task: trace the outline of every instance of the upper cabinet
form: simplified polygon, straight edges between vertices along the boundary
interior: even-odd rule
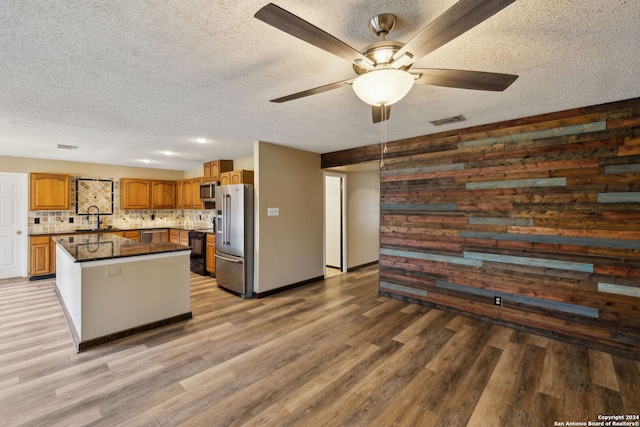
[[[120,178],[120,189],[121,209],[149,209],[151,205],[151,180],[140,179]]]
[[[254,185],[254,171],[246,170],[237,170],[235,171],[225,172],[221,174],[220,179],[220,185],[246,184]]]
[[[176,183],[173,181],[160,181],[141,179],[121,178],[120,183],[120,189],[121,209],[172,209],[176,207]]]
[[[172,209],[176,207],[176,183],[173,181],[151,181],[151,190],[152,194],[151,199],[151,209]]]
[[[47,211],[58,210],[69,210],[70,206],[70,175],[39,173],[30,173],[30,210],[43,210]]]
[[[233,160],[215,160],[203,164],[203,182],[219,181],[221,173],[233,170]]]

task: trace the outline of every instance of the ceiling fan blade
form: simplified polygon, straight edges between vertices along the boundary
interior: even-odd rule
[[[425,27],[394,55],[393,59],[397,60],[408,52],[415,61],[449,42],[492,16],[516,0],[460,0],[450,8]]]
[[[328,52],[338,56],[350,62],[360,60],[370,65],[374,65],[371,60],[350,46],[308,22],[272,3],[270,3],[259,10],[254,17],[276,28],[315,46]]]
[[[373,124],[378,123],[389,119],[390,117],[390,112],[391,106],[389,105],[385,105],[387,106],[372,106],[372,112]]]
[[[462,70],[442,69],[411,69],[410,72],[415,75],[420,75],[414,82],[420,84],[458,88],[491,91],[503,91],[513,83],[519,77],[516,75],[486,72]]]
[[[336,89],[346,86],[352,83],[356,78],[352,78],[318,87],[293,94],[279,98],[271,100],[269,101],[276,103],[281,103],[301,98],[308,96],[317,94]]]

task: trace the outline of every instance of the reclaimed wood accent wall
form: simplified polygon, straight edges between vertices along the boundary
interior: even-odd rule
[[[446,307],[484,319],[640,359],[640,98],[608,104],[571,110],[392,142],[380,174],[380,294],[437,307]],[[322,167],[359,163],[379,159],[379,144],[322,155]]]

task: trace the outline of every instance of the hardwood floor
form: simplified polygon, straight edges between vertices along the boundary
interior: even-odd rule
[[[76,354],[51,281],[0,280],[0,426],[162,425],[227,426],[285,425],[298,426],[553,426],[555,421],[598,421],[598,415],[640,415],[640,362],[627,359],[377,295],[377,265],[258,300],[243,300],[218,289],[213,279],[191,275],[193,320],[164,327]]]

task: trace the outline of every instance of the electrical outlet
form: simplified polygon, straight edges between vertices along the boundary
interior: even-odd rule
[[[498,296],[494,296],[494,305],[501,306],[502,306],[502,297]]]
[[[107,267],[105,271],[105,276],[108,277],[114,276],[118,276],[121,274],[121,270],[120,267]]]

